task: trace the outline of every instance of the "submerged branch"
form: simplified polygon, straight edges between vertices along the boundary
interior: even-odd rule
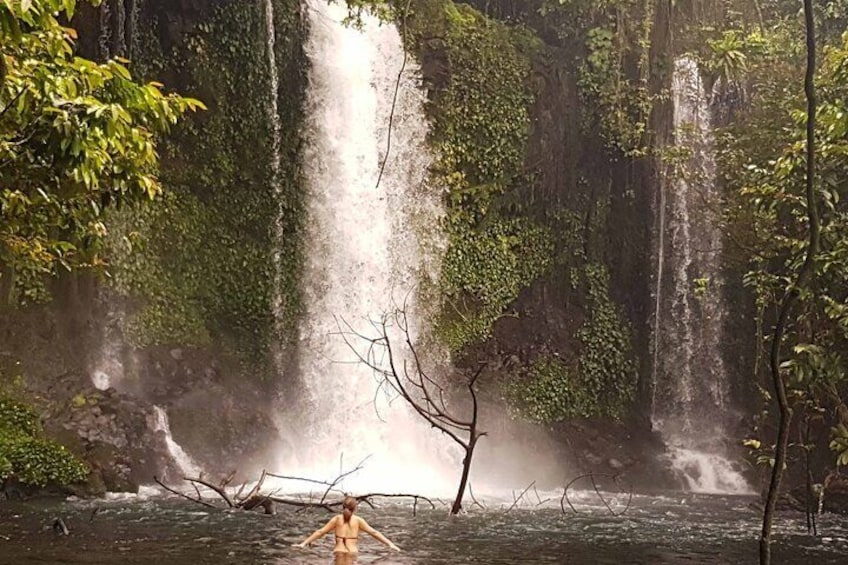
[[[201,499],[199,491],[198,492],[198,498],[196,499],[190,496],[176,490],[168,486],[161,481],[158,477],[154,476],[153,478],[156,483],[169,492],[193,502],[197,503],[212,509],[218,509],[218,507]]]
[[[608,511],[614,516],[621,516],[627,512],[632,504],[633,492],[632,486],[628,485],[626,492],[621,483],[621,476],[604,473],[587,473],[578,476],[571,480],[565,487],[560,502],[561,509],[564,515],[566,513],[565,504],[567,503],[574,514],[582,514],[572,503],[568,495],[570,489],[574,484],[580,480],[588,478],[590,479],[595,493],[600,499]],[[596,477],[604,477],[611,478],[618,488],[621,495],[627,492],[628,496],[627,502],[623,510],[616,512],[602,495],[596,481]]]
[[[514,501],[512,505],[504,513],[509,513],[523,498],[528,491],[535,486],[536,481],[534,480],[527,486],[517,498],[514,497]]]

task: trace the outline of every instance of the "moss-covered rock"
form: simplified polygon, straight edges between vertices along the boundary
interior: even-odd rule
[[[72,455],[64,446],[50,440],[45,437],[36,411],[30,406],[7,396],[0,396],[0,485],[10,480],[28,487],[66,486],[70,484],[82,482],[88,474],[88,469],[84,463]]]
[[[175,3],[149,0],[141,3],[134,47],[134,70],[147,79],[160,80],[172,88],[201,98],[210,110],[180,126],[164,143],[161,177],[167,193],[158,203],[116,214],[112,220],[113,286],[137,306],[125,322],[124,335],[136,348],[162,344],[213,346],[250,363],[252,378],[267,378],[270,345],[292,336],[300,309],[298,281],[301,265],[300,229],[303,219],[299,172],[300,123],[306,65],[302,49],[304,33],[298,1],[274,0],[276,72],[280,75],[279,91],[272,93],[266,17],[263,2],[227,2]],[[281,138],[277,148],[272,116],[272,97],[276,97]]]
[[[430,139],[437,156],[434,176],[447,190],[447,216],[445,226],[449,239],[440,286],[443,305],[436,321],[438,335],[450,349],[457,352],[490,336],[493,323],[502,316],[521,290],[547,270],[552,252],[551,233],[528,216],[511,212],[503,206],[507,192],[520,193],[528,187],[525,167],[530,126],[529,110],[533,100],[531,73],[533,57],[541,43],[532,33],[489,19],[471,7],[446,0],[416,1],[406,21],[408,42],[420,55],[425,81],[430,91],[428,111],[433,123]]]

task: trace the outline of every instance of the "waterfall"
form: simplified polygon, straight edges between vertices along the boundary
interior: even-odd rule
[[[127,57],[131,50],[134,30],[137,16],[135,2],[131,0],[129,15],[123,0],[103,0],[99,9],[99,26],[100,30],[99,43],[100,57],[104,61],[114,57]]]
[[[269,80],[268,103],[267,110],[271,131],[270,166],[270,183],[275,194],[277,204],[276,217],[273,226],[273,241],[281,242],[284,231],[284,213],[282,187],[280,182],[281,152],[281,136],[282,126],[279,114],[279,70],[277,65],[276,48],[276,34],[274,0],[265,0],[265,18],[266,52]],[[276,246],[273,253],[273,261],[275,277],[275,288],[279,290],[284,273],[284,268],[281,246]],[[275,292],[273,307],[275,314],[276,333],[280,335],[281,315],[284,309],[283,298],[281,292]],[[274,351],[275,362],[278,370],[282,370],[283,361],[282,350],[279,348]]]
[[[100,52],[100,58],[105,61],[111,58],[111,34],[112,30],[111,21],[111,12],[108,0],[104,0],[100,5],[99,10],[99,29],[100,33],[98,41]]]
[[[696,61],[688,56],[676,60],[673,87],[675,142],[675,169],[661,187],[657,213],[657,220],[654,359],[653,422],[668,444],[671,463],[694,492],[745,493],[751,489],[726,455],[727,421],[730,415],[728,375],[721,354],[724,318],[721,260],[722,244],[717,211],[719,202],[711,110]]]
[[[280,460],[288,474],[322,477],[335,475],[342,457],[346,469],[369,456],[366,468],[344,488],[367,484],[384,489],[441,490],[440,477],[449,472],[453,484],[458,467],[443,468],[449,457],[439,455],[448,441],[409,414],[402,400],[387,398],[371,371],[357,362],[338,332],[337,316],[364,333],[374,333],[368,320],[376,320],[407,296],[413,297],[423,269],[434,269],[428,241],[437,241],[441,196],[427,189],[428,171],[432,160],[425,143],[428,126],[424,112],[419,68],[410,60],[398,86],[404,51],[398,29],[366,15],[362,30],[341,24],[347,13],[344,5],[330,5],[324,0],[307,1],[310,30],[307,51],[311,61],[304,169],[308,195],[308,221],[303,289],[305,315],[301,325],[298,365],[306,396],[297,422],[291,414],[283,418],[282,435],[296,446]],[[381,182],[377,185],[380,166],[388,145],[389,121],[395,89],[399,88],[391,135],[391,148]],[[412,307],[413,322],[422,316],[422,305]]]
[[[275,189],[279,190],[280,155],[281,139],[281,123],[279,115],[279,74],[276,56],[276,37],[275,16],[273,0],[265,0],[266,38],[266,52],[270,84],[268,97],[269,103],[268,113],[272,129],[271,136],[271,180]]]
[[[97,389],[105,391],[110,388],[121,389],[126,385],[127,368],[124,362],[129,362],[131,368],[136,359],[134,354],[128,354],[124,346],[120,328],[121,322],[125,315],[124,309],[114,303],[109,295],[104,289],[100,287],[98,300],[103,303],[105,312],[101,319],[102,324],[100,328],[99,347],[89,367],[89,375],[93,384]]]
[[[190,475],[197,476],[199,473],[199,468],[193,460],[173,438],[170,428],[169,421],[166,411],[162,408],[158,406],[154,406],[154,419],[153,430],[164,434],[168,451],[175,464],[184,475]]]

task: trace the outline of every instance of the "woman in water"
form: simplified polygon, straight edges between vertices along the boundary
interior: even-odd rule
[[[360,529],[395,551],[401,551],[398,547],[379,532],[371,527],[364,519],[354,515],[357,507],[357,500],[349,496],[343,500],[343,514],[335,516],[323,527],[312,534],[299,544],[294,546],[304,548],[333,530],[335,537],[335,545],[334,552],[337,556],[347,554],[358,554],[358,536]]]

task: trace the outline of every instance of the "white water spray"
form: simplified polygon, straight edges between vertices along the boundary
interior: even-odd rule
[[[163,432],[168,451],[176,465],[183,474],[195,476],[199,475],[200,469],[193,460],[173,438],[170,428],[169,421],[166,411],[162,408],[158,406],[154,406],[154,421],[153,428],[155,432]]]
[[[455,486],[458,467],[439,456],[447,441],[410,414],[401,400],[390,401],[378,388],[378,382],[370,370],[358,363],[338,332],[337,316],[367,335],[375,332],[368,320],[375,320],[414,292],[423,269],[435,269],[423,232],[438,233],[439,195],[426,190],[430,158],[425,141],[428,125],[424,114],[418,67],[409,62],[400,81],[391,134],[392,146],[381,182],[376,186],[382,160],[386,155],[389,118],[403,60],[403,46],[397,28],[366,16],[362,31],[341,24],[347,12],[343,5],[328,5],[324,0],[307,1],[311,31],[307,49],[311,62],[305,171],[309,195],[304,298],[306,314],[301,326],[299,369],[308,399],[301,421],[295,424],[290,416],[280,427],[296,447],[279,461],[287,473],[321,478],[336,475],[340,464],[347,469],[369,456],[365,469],[346,483],[344,489],[363,489],[368,485],[382,489],[439,492]],[[422,309],[413,305],[409,315],[416,321]]]
[[[751,489],[726,455],[725,444],[729,389],[726,370],[720,351],[723,334],[722,280],[720,263],[722,246],[717,214],[718,195],[711,110],[695,59],[684,57],[676,61],[673,85],[676,146],[690,151],[662,188],[658,207],[656,308],[655,312],[653,422],[669,446],[671,463],[694,492],[746,494]]]
[[[272,182],[276,190],[279,190],[280,155],[281,139],[281,121],[279,115],[279,72],[277,67],[276,48],[276,39],[275,16],[273,0],[265,0],[266,38],[266,52],[270,85],[268,114],[272,129],[271,165],[272,173]]]
[[[268,105],[267,110],[269,122],[271,126],[270,175],[270,180],[278,207],[273,227],[273,241],[282,242],[285,223],[283,203],[284,199],[283,188],[280,181],[281,152],[281,137],[282,125],[279,113],[279,70],[277,65],[276,48],[276,37],[275,14],[273,0],[265,0],[266,56],[269,80]],[[281,287],[285,267],[282,252],[282,244],[274,248],[273,257],[275,277],[274,281],[276,290]],[[275,321],[277,333],[280,334],[280,325],[282,318],[279,314],[285,309],[282,293],[276,291],[273,303],[273,311],[278,314]],[[277,369],[281,371],[283,365],[282,350],[278,348],[274,353]]]
[[[99,300],[104,303],[106,312],[101,320],[102,324],[99,349],[89,368],[89,375],[93,385],[98,389],[104,391],[110,388],[121,389],[127,383],[127,369],[125,365],[126,360],[132,365],[135,361],[134,354],[127,354],[124,347],[120,331],[121,320],[125,317],[124,310],[113,302],[108,293],[101,288]]]

